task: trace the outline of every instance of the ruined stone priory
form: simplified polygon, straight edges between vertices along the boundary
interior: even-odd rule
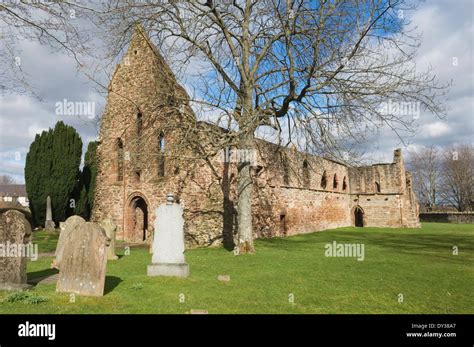
[[[202,148],[209,148],[216,143],[217,135],[224,130],[215,125],[197,120],[189,104],[189,98],[184,88],[180,86],[170,68],[142,29],[138,27],[120,64],[116,67],[110,82],[106,107],[102,116],[97,153],[98,171],[92,220],[97,222],[108,217],[117,225],[116,239],[134,243],[150,243],[153,237],[154,211],[162,204],[166,203],[166,193],[171,192],[184,211],[184,227],[186,248],[233,243],[236,235],[236,185],[237,165],[222,160],[220,153],[208,156],[200,155]],[[347,165],[341,162],[283,147],[257,138],[255,144],[257,155],[252,167],[254,186],[252,206],[255,238],[261,238],[291,235],[347,226],[366,227],[419,227],[418,204],[412,189],[412,177],[405,169],[401,149],[394,150],[393,162],[359,167]],[[188,129],[192,129],[192,141]]]

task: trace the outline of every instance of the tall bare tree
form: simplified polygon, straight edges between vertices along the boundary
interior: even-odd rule
[[[435,208],[439,198],[442,173],[442,163],[443,157],[441,152],[433,145],[428,147],[424,147],[409,152],[406,163],[409,170],[413,175],[414,190],[417,195],[419,201],[422,205],[431,209]]]
[[[0,175],[0,184],[4,184],[8,185],[15,184],[16,182],[14,178],[8,175]]]
[[[441,194],[442,199],[445,203],[453,206],[459,211],[474,211],[474,146],[467,144],[459,144],[446,149],[443,154],[443,180]]]

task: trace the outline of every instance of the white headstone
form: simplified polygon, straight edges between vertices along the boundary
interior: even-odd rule
[[[175,203],[172,195],[168,194],[167,199],[167,203],[159,206],[155,211],[155,215],[153,248],[152,264],[148,266],[148,276],[170,276],[187,277],[189,274],[189,266],[185,261],[184,250],[185,252],[184,231],[184,226],[183,209],[179,204]]]

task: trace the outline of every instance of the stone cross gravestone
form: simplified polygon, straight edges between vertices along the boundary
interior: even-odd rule
[[[27,257],[26,247],[31,241],[32,234],[31,227],[29,223],[21,212],[14,210],[8,210],[0,215],[0,290],[23,290],[31,287],[27,282],[26,267],[28,258]]]
[[[107,249],[107,259],[110,260],[116,260],[119,258],[118,257],[115,253],[115,249],[116,233],[117,225],[109,218],[105,219],[99,223],[100,225],[104,230],[106,234],[110,241],[109,245]]]
[[[51,200],[50,196],[47,197],[46,216],[45,225],[45,229],[50,230],[54,230],[55,226],[54,222],[52,219],[52,213]]]
[[[74,215],[68,218],[65,222],[60,224],[60,232],[55,253],[55,258],[51,265],[53,268],[60,269],[60,265],[63,257],[64,248],[66,244],[66,240],[68,236],[77,225],[82,224],[86,222],[82,217]]]
[[[59,277],[56,288],[57,292],[75,293],[80,295],[89,296],[103,296],[104,292],[107,258],[107,249],[108,239],[102,227],[95,223],[87,222],[76,224],[67,236],[60,265]]]
[[[184,227],[183,209],[180,205],[174,202],[174,198],[172,194],[167,194],[167,203],[159,206],[155,211],[155,215],[153,247],[152,264],[148,266],[147,272],[148,276],[170,276],[185,277],[189,276],[189,266],[185,261],[184,251],[185,249],[183,225]]]

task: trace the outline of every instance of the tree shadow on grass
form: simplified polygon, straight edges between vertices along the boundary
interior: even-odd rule
[[[456,262],[458,261],[463,262],[462,258],[452,256],[453,246],[457,246],[460,252],[470,253],[474,252],[474,244],[471,236],[461,234],[457,235],[450,234],[416,233],[410,234],[406,232],[399,232],[394,230],[380,231],[374,232],[366,231],[361,228],[360,231],[342,231],[321,232],[285,238],[266,239],[260,241],[265,247],[290,251],[302,250],[308,248],[316,248],[323,247],[325,243],[330,243],[334,241],[341,243],[363,243],[366,247],[375,246],[386,249],[388,252],[411,255],[428,255]]]
[[[105,281],[104,295],[106,295],[112,291],[123,281],[121,278],[114,276],[106,276]]]
[[[474,252],[474,245],[471,238],[466,235],[454,235],[432,234],[427,233],[419,234],[406,234],[385,233],[373,235],[367,234],[361,238],[354,235],[344,235],[344,242],[361,242],[365,243],[366,247],[375,246],[383,248],[392,253],[411,255],[426,256],[432,257],[453,263],[462,263],[466,260],[461,257],[453,256],[453,246],[458,247],[460,253],[470,253]]]
[[[59,272],[60,271],[54,268],[49,268],[43,270],[32,272],[27,273],[27,280],[28,284],[37,285],[38,283],[58,274]],[[55,279],[50,279],[53,280]]]
[[[54,268],[48,268],[39,271],[31,272],[26,273],[29,280],[33,280],[35,279],[49,277],[59,273],[59,270],[58,270]]]
[[[348,242],[357,241],[364,242],[368,245],[375,245],[386,248],[390,248],[394,251],[402,253],[414,253],[418,254],[426,252],[443,254],[444,253],[452,255],[452,247],[457,245],[461,251],[470,252],[474,251],[474,244],[469,236],[461,235],[451,235],[429,234],[414,234],[410,235],[404,234],[399,235],[390,233],[385,233],[383,234],[366,234],[361,237],[354,235],[346,234],[340,237]]]

